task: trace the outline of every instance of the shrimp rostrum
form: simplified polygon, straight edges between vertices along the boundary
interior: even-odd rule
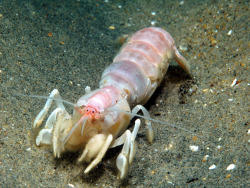
[[[77,151],[82,152],[77,162],[85,162],[90,163],[83,173],[88,173],[101,161],[108,149],[121,145],[123,145],[122,150],[116,160],[116,164],[119,171],[118,178],[123,179],[127,176],[129,166],[133,160],[136,150],[136,144],[135,139],[141,123],[137,118],[132,132],[127,129],[131,119],[140,111],[142,111],[147,127],[147,137],[149,142],[153,142],[153,132],[148,111],[142,105],[146,103],[162,80],[168,68],[170,59],[175,59],[188,74],[190,73],[190,66],[183,56],[180,55],[170,34],[161,28],[154,27],[150,27],[138,31],[131,36],[123,46],[114,59],[113,63],[104,70],[98,89],[93,91],[88,87],[85,88],[85,94],[74,105],[74,111],[72,116],[66,111],[57,89],[54,89],[49,96],[45,105],[34,121],[34,128],[39,127],[48,112],[52,102],[55,101],[57,107],[48,118],[44,127],[39,133],[36,139],[37,146],[44,144],[52,145],[54,156],[59,157],[63,152]]]

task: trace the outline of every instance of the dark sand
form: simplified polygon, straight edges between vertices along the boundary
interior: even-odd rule
[[[162,187],[244,187],[249,186],[250,169],[249,148],[250,143],[249,106],[249,3],[245,1],[158,1],[96,1],[84,1],[80,0],[68,1],[30,1],[0,0],[0,7],[0,187]],[[96,89],[103,70],[111,63],[114,56],[119,50],[116,41],[123,34],[129,34],[153,24],[163,28],[170,32],[184,57],[190,62],[193,80],[187,77],[183,70],[173,61],[165,78],[160,87],[146,106],[153,118],[180,126],[194,132],[204,139],[196,138],[193,134],[166,125],[154,124],[155,138],[153,145],[148,144],[144,125],[140,130],[137,138],[138,150],[126,181],[120,182],[116,179],[116,169],[113,164],[113,158],[118,154],[119,149],[110,151],[100,165],[88,175],[82,174],[87,165],[75,163],[79,154],[65,154],[59,159],[54,158],[51,149],[46,147],[38,148],[35,144],[36,131],[32,129],[34,119],[44,105],[46,100],[13,96],[13,93],[48,95],[56,87],[63,98],[75,102],[83,94],[86,84]],[[200,147],[195,153],[189,149],[192,145]],[[231,163],[237,166],[232,170],[226,170]],[[202,160],[205,155],[209,155],[207,161]],[[236,77],[236,85],[230,86]],[[214,163],[215,169],[209,169]],[[67,110],[72,111],[71,106]]]

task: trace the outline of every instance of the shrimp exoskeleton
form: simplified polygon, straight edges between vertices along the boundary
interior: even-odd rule
[[[36,145],[47,144],[52,145],[55,157],[59,157],[63,152],[72,151],[79,151],[82,153],[77,162],[91,162],[84,172],[87,173],[95,167],[102,159],[109,148],[115,147],[123,144],[123,148],[116,161],[120,179],[124,179],[128,172],[128,168],[133,160],[136,151],[136,144],[135,139],[141,123],[138,118],[135,122],[134,131],[126,130],[132,118],[141,110],[146,118],[147,117],[146,123],[148,130],[148,141],[153,142],[153,130],[149,118],[149,113],[142,105],[146,103],[162,80],[168,68],[170,59],[174,58],[187,73],[190,74],[190,67],[185,58],[180,55],[170,34],[161,28],[154,27],[151,27],[140,30],[132,35],[123,46],[111,65],[104,70],[98,89],[91,91],[89,87],[85,88],[85,95],[80,98],[75,105],[75,109],[72,116],[67,113],[60,97],[58,90],[54,89],[51,93],[44,107],[34,121],[34,127],[39,127],[47,114],[53,100],[55,100],[57,107],[48,118],[44,127],[39,133],[36,139]]]

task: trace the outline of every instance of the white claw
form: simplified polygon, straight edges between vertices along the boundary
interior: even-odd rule
[[[48,112],[44,109],[42,109],[34,121],[33,128],[36,128],[40,126],[47,113]]]
[[[126,156],[122,153],[120,154],[119,155],[116,160],[117,167],[119,171],[119,179],[122,180],[127,177],[128,171],[128,161]]]
[[[137,142],[136,141],[132,141],[131,144],[131,146],[129,156],[129,165],[133,164],[132,163],[138,147],[137,144]]]
[[[147,134],[147,138],[149,143],[152,144],[153,143],[154,133],[153,129],[150,122],[150,127],[148,124]]]
[[[39,133],[39,134],[36,139],[36,145],[39,146],[42,144],[52,144],[52,131],[49,129],[42,129]]]

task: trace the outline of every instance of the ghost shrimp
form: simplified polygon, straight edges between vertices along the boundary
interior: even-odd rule
[[[147,137],[149,142],[153,142],[153,132],[148,111],[142,106],[147,102],[161,82],[168,68],[170,60],[174,58],[189,75],[190,71],[190,66],[184,57],[180,55],[170,34],[161,28],[154,27],[150,27],[138,31],[131,36],[123,46],[120,51],[114,59],[112,64],[105,69],[99,83],[99,88],[93,91],[88,87],[85,88],[85,94],[74,105],[74,111],[72,116],[66,110],[57,89],[53,90],[48,98],[44,107],[35,119],[34,124],[34,128],[39,127],[47,114],[52,102],[55,101],[57,107],[49,116],[44,127],[39,133],[36,139],[36,143],[38,146],[43,144],[52,145],[54,156],[59,158],[63,152],[78,151],[82,152],[77,162],[85,162],[90,163],[83,173],[88,173],[101,161],[108,149],[121,145],[123,145],[122,150],[116,160],[116,164],[119,171],[118,178],[123,180],[127,176],[129,167],[132,162],[136,152],[136,144],[135,139],[141,123],[140,119],[136,119],[133,131],[127,130],[130,121],[140,110],[143,113],[147,127]]]

